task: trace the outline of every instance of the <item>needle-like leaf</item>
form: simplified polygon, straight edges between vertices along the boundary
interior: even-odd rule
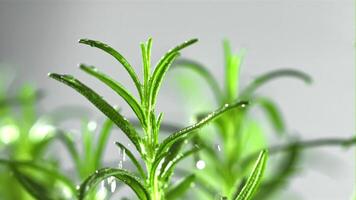
[[[45,186],[34,179],[25,174],[21,172],[15,167],[11,167],[11,171],[13,172],[14,176],[19,183],[23,186],[30,195],[36,199],[41,200],[51,200],[49,188],[46,188]]]
[[[165,74],[172,63],[179,55],[179,54],[180,53],[176,52],[172,54],[171,54],[163,63],[156,68],[152,77],[150,81],[150,90],[151,104],[154,108],[156,102],[156,98],[158,94],[159,89],[163,80]]]
[[[241,66],[243,56],[239,54],[234,55],[231,51],[231,48],[228,41],[226,40],[224,41],[225,61],[225,79],[226,99],[229,103],[230,102],[236,99],[238,95],[239,84],[239,80],[240,64]]]
[[[161,58],[156,67],[150,80],[150,99],[151,105],[155,105],[155,103],[159,88],[163,79],[164,75],[175,58],[179,55],[179,51],[182,49],[187,47],[197,42],[199,40],[195,39],[191,39],[177,46],[169,51]]]
[[[142,93],[141,84],[133,68],[126,59],[126,58],[121,55],[121,54],[111,47],[110,46],[99,41],[92,40],[88,39],[82,39],[78,41],[80,43],[88,45],[101,49],[107,53],[111,55],[118,61],[122,64],[134,82],[135,85],[139,93],[141,100],[143,95]]]
[[[131,188],[135,193],[140,200],[150,200],[150,198],[149,194],[147,190],[137,177],[126,171],[121,169],[108,168],[105,168],[98,170],[84,181],[81,185],[79,191],[78,199],[81,200],[85,199],[85,197],[90,190],[92,188],[102,181],[110,177],[114,177],[118,179]]]
[[[220,108],[212,112],[202,119],[195,124],[194,124],[174,133],[165,139],[160,145],[158,152],[163,153],[161,152],[166,152],[172,144],[173,144],[177,141],[182,140],[186,138],[194,133],[196,133],[196,129],[197,130],[206,125],[213,120],[217,118],[227,111],[238,108],[240,109],[244,109],[248,104],[248,102],[244,101],[240,101],[230,104],[226,104]]]
[[[163,166],[160,170],[160,177],[164,180],[169,180],[169,179],[173,173],[176,166],[179,162],[185,158],[186,158],[191,155],[199,151],[200,149],[199,147],[195,147],[183,153],[177,155],[174,159],[170,160],[169,161],[169,165],[166,165],[163,169]]]
[[[271,100],[267,98],[258,97],[257,99],[256,97],[255,103],[261,106],[274,128],[278,134],[283,134],[285,131],[285,125],[282,114],[281,113],[279,110],[277,105]]]
[[[312,82],[312,80],[310,76],[304,72],[292,69],[278,69],[280,70],[275,70],[262,75],[258,77],[251,83],[241,92],[240,97],[248,97],[252,95],[256,89],[257,89],[268,82],[277,78],[288,77],[295,78],[303,81],[308,84]]]
[[[79,173],[81,171],[80,168],[80,159],[78,151],[77,151],[75,143],[72,138],[67,135],[64,131],[58,130],[58,134],[57,132],[56,137],[66,148],[65,149],[67,150],[70,155],[71,158],[75,164],[76,169]]]
[[[101,131],[99,136],[95,152],[94,153],[94,157],[95,167],[96,169],[100,167],[102,156],[107,143],[113,126],[113,122],[109,119],[107,119],[104,123]]]
[[[122,144],[119,142],[115,142],[116,145],[121,149],[125,151],[125,153],[130,159],[137,169],[141,177],[144,178],[146,177],[145,173],[141,165],[137,159],[135,157],[132,152],[128,149]]]
[[[138,134],[132,125],[119,113],[108,103],[99,95],[90,88],[73,77],[68,75],[49,74],[50,77],[67,85],[71,87],[81,94],[85,97],[93,104],[104,114],[110,119],[121,129],[134,145],[141,154],[140,139]]]
[[[136,100],[121,84],[114,80],[109,76],[101,72],[96,68],[93,66],[89,66],[82,64],[81,63],[80,68],[80,69],[97,78],[100,80],[112,89],[120,96],[121,96],[134,112],[139,120],[140,120],[141,124],[144,125],[144,116],[143,111],[140,105]]]
[[[252,172],[249,176],[246,182],[246,183],[235,199],[236,200],[248,200],[252,199],[253,196],[257,190],[262,180],[262,176],[263,176],[267,161],[267,156],[268,158],[267,151],[263,150],[260,154],[256,162]]]
[[[17,168],[15,169],[22,168],[26,169],[25,168],[29,169],[34,170],[43,174],[47,176],[52,177],[56,180],[60,181],[66,185],[71,191],[74,194],[76,190],[74,185],[72,184],[71,180],[54,170],[48,167],[42,166],[34,163],[30,161],[17,161],[0,159],[0,165],[5,165],[11,168],[15,168],[13,167]]]
[[[178,199],[182,197],[191,187],[195,180],[195,175],[193,174],[184,178],[176,185],[171,188],[166,194],[166,199],[172,200],[174,199]]]
[[[211,89],[218,104],[221,104],[222,100],[222,94],[221,90],[217,81],[211,73],[201,64],[193,60],[185,58],[183,58],[175,60],[172,65],[172,69],[176,68],[177,67],[182,68],[182,67],[193,70],[194,71],[200,75],[201,77],[205,79]]]
[[[267,199],[278,191],[284,188],[288,182],[288,178],[289,179],[298,172],[298,165],[301,160],[301,151],[302,149],[296,145],[295,146],[291,146],[289,150],[284,151],[284,154],[281,160],[277,163],[276,172],[270,175],[268,180],[263,182],[261,185],[261,189],[256,193],[255,198],[256,199],[261,199],[259,200]]]

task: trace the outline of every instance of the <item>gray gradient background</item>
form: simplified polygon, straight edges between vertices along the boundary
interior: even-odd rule
[[[244,85],[258,74],[273,69],[284,67],[291,67],[301,69],[313,76],[314,84],[308,87],[299,82],[285,79],[263,88],[258,92],[274,97],[282,109],[290,131],[305,139],[334,136],[345,137],[351,136],[354,129],[354,81],[354,3],[350,0],[320,1],[265,0],[235,1],[124,1],[29,1],[0,1],[0,62],[19,69],[18,83],[33,82],[46,91],[47,96],[41,103],[44,110],[50,110],[61,105],[82,105],[94,110],[90,104],[70,89],[46,77],[47,72],[72,73],[99,90],[111,102],[122,105],[122,101],[105,87],[78,70],[76,66],[81,62],[96,65],[106,72],[111,73],[132,90],[133,86],[125,72],[111,57],[97,50],[77,44],[78,38],[90,38],[105,41],[120,50],[139,71],[141,64],[138,44],[149,36],[154,38],[153,61],[157,60],[163,52],[179,42],[192,37],[199,37],[200,43],[184,51],[183,56],[194,58],[208,65],[213,72],[223,80],[221,38],[230,38],[233,47],[245,48],[247,52],[242,71],[242,80]],[[284,193],[293,192],[307,200],[337,200],[350,199],[354,186],[354,158],[352,150],[340,150],[336,148],[308,151],[307,162],[303,165],[304,171],[289,186]],[[184,113],[180,106],[185,103],[184,98],[176,98],[175,86],[168,85],[173,81],[167,81],[163,88],[159,97],[159,110],[165,112],[166,120],[188,123]],[[93,111],[92,119],[99,119],[104,117]],[[107,154],[117,156],[111,146]],[[209,98],[203,98],[201,102],[210,101]]]

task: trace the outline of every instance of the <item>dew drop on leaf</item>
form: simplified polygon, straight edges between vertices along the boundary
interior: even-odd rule
[[[125,162],[126,160],[126,153],[124,148],[122,151],[122,161]]]
[[[114,193],[116,189],[116,180],[114,180],[110,185],[110,189],[111,193]]]
[[[122,160],[119,160],[118,167],[120,169],[124,168],[123,167],[123,163]]]
[[[105,186],[105,182],[103,181],[102,181],[97,192],[95,196],[95,199],[101,200],[102,199],[106,199],[107,197],[107,190]]]
[[[92,132],[96,130],[95,129],[97,128],[97,123],[94,121],[90,121],[87,125],[88,130]]]
[[[196,163],[196,168],[200,170],[204,169],[206,165],[205,161],[201,160],[198,160]]]
[[[111,193],[114,193],[116,189],[116,185],[117,186],[116,180],[114,176],[111,176],[107,178],[107,180],[108,188],[109,188]]]
[[[216,144],[215,146],[218,151],[220,152],[221,151],[221,147],[220,144]]]

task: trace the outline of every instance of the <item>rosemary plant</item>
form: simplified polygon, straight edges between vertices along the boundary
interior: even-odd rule
[[[81,185],[79,189],[78,199],[84,199],[89,191],[93,188],[100,182],[110,177],[115,177],[131,188],[135,193],[139,199],[145,200],[150,199],[155,200],[170,199],[169,195],[185,192],[193,180],[192,176],[185,177],[178,185],[172,186],[170,180],[176,165],[179,161],[197,151],[200,147],[195,147],[183,153],[181,151],[184,141],[188,139],[195,134],[198,129],[230,110],[236,110],[236,112],[242,112],[247,105],[247,101],[232,102],[223,106],[215,111],[204,116],[195,124],[173,133],[162,141],[159,141],[160,126],[163,116],[161,112],[157,117],[155,110],[157,96],[164,77],[171,64],[177,57],[182,49],[189,46],[198,40],[194,39],[185,42],[175,47],[166,53],[160,60],[151,73],[151,54],[152,40],[150,39],[145,43],[141,44],[143,71],[143,81],[139,79],[133,68],[125,58],[117,51],[103,42],[83,39],[79,42],[100,49],[114,57],[118,62],[122,64],[135,84],[139,98],[135,97],[120,84],[109,76],[102,73],[94,67],[81,64],[80,69],[93,76],[108,86],[126,101],[138,119],[142,128],[141,133],[134,128],[132,124],[96,92],[72,76],[51,73],[49,76],[73,88],[85,97],[114,123],[127,136],[142,159],[144,163],[144,168],[141,164],[130,150],[120,142],[115,143],[122,149],[124,149],[128,157],[136,167],[137,173],[131,173],[124,169],[110,168],[103,168],[98,170],[84,181]],[[255,191],[261,178],[266,161],[266,152],[262,151],[257,161],[254,169],[245,186],[237,197],[239,200],[251,198],[251,194]]]

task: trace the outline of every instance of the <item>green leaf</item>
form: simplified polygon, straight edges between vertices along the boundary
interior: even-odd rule
[[[0,159],[0,165],[5,165],[11,168],[15,168],[13,167],[20,168],[27,168],[36,171],[61,182],[70,189],[73,194],[76,192],[75,186],[73,184],[71,180],[59,173],[55,170],[51,168],[39,165],[34,163],[30,161],[14,161],[10,160]]]
[[[160,171],[160,175],[162,175],[164,172],[167,166],[170,165],[171,161],[173,161],[177,156],[181,150],[182,147],[184,143],[183,139],[182,141],[177,142],[171,146],[168,152],[167,156],[165,156],[164,160],[161,165]]]
[[[150,73],[151,57],[151,56],[152,38],[149,38],[147,42],[147,44],[141,44],[141,50],[143,59],[143,63],[144,79],[144,86],[148,86],[148,82],[150,77]]]
[[[83,172],[82,175],[82,177],[86,177],[87,176],[95,170],[94,167],[93,152],[94,133],[92,129],[91,131],[88,126],[90,122],[86,120],[83,120],[82,125],[81,134],[82,132],[82,139],[84,159],[82,159],[82,163],[81,168]]]
[[[118,61],[122,64],[134,82],[135,85],[139,93],[141,100],[142,98],[142,93],[141,84],[133,68],[126,59],[121,54],[111,47],[110,46],[99,41],[92,40],[88,39],[82,39],[78,42],[80,43],[88,45],[101,49],[107,53],[111,55]]]
[[[253,196],[257,190],[262,180],[262,176],[263,176],[267,161],[267,156],[268,158],[267,151],[263,150],[258,157],[252,172],[249,176],[246,182],[246,183],[235,199],[236,200],[248,200],[252,199]]]
[[[226,104],[218,109],[210,113],[205,117],[199,121],[197,123],[182,129],[181,130],[174,133],[168,137],[160,144],[158,152],[165,152],[169,149],[171,145],[180,140],[182,140],[194,134],[197,130],[206,125],[213,120],[217,118],[227,111],[238,108],[242,110],[248,105],[248,102],[244,101],[240,101],[230,104]]]
[[[164,180],[168,181],[171,176],[173,173],[176,166],[180,161],[197,152],[200,150],[200,147],[193,147],[193,148],[183,153],[177,155],[171,160],[165,158],[165,160],[168,160],[170,164],[163,167],[163,164],[162,167],[160,170],[160,175],[163,179]]]
[[[75,164],[76,169],[79,173],[81,170],[80,159],[78,151],[77,151],[75,142],[63,131],[59,130],[57,130],[58,134],[56,134],[56,138],[66,147],[66,149],[69,153],[71,157],[71,158]]]
[[[157,127],[162,131],[159,133],[163,133],[161,132],[172,134],[170,133],[178,131],[183,128],[185,127],[175,124],[176,123],[164,122],[162,121],[158,127],[158,123],[157,123],[156,127]],[[134,119],[129,118],[129,120],[133,125],[133,126],[137,128],[141,128],[141,125],[139,121]],[[158,122],[158,120],[156,121]]]
[[[169,156],[169,153],[167,152],[163,152],[163,153],[156,155],[156,157],[152,164],[151,163],[151,168],[149,172],[148,171],[149,175],[149,182],[150,184],[153,183],[155,178],[156,178],[156,174],[159,164],[165,159],[168,154]]]
[[[34,179],[21,172],[15,167],[11,167],[11,171],[13,172],[14,176],[16,179],[29,194],[36,199],[41,200],[49,200],[53,199],[50,197],[49,191],[49,188],[46,188],[45,186],[38,182]]]
[[[179,54],[178,52],[174,52],[176,53],[170,55],[165,61],[162,65],[157,66],[150,81],[150,88],[151,106],[154,107],[156,102],[156,100],[160,86],[161,86],[164,76],[166,73],[168,69],[174,60],[176,58],[180,55]]]
[[[93,188],[99,183],[110,177],[115,177],[131,188],[135,193],[140,200],[150,200],[150,198],[149,194],[147,190],[137,177],[126,171],[121,169],[108,168],[104,168],[97,171],[85,180],[81,185],[79,191],[78,199],[83,200],[92,187]]]
[[[136,100],[121,84],[114,80],[109,76],[101,72],[96,68],[93,66],[87,66],[81,63],[80,68],[80,69],[95,77],[104,83],[112,89],[120,96],[121,96],[134,112],[141,123],[143,125],[145,124],[144,115],[143,111],[140,105]]]
[[[282,134],[285,132],[285,125],[282,114],[281,113],[279,110],[277,105],[271,100],[267,98],[264,98],[258,97],[255,102],[261,106],[267,116],[277,133]]]
[[[184,67],[192,70],[199,74],[201,77],[205,79],[211,89],[218,104],[221,104],[222,100],[222,94],[221,90],[217,81],[211,73],[201,64],[193,60],[188,59],[184,58],[185,59],[178,59],[174,62],[172,66],[173,68],[171,69],[174,69],[175,66]]]
[[[148,66],[150,66],[151,62],[151,56],[152,42],[152,38],[150,37],[147,42],[146,48],[147,60]]]
[[[155,131],[158,133],[160,129],[162,123],[163,117],[163,113],[160,113],[157,120],[155,124]]]
[[[269,177],[268,181],[263,182],[261,186],[261,189],[256,193],[255,198],[256,199],[266,199],[284,188],[293,175],[295,175],[298,169],[298,164],[300,163],[301,159],[301,148],[296,145],[291,145],[290,149],[286,149],[283,153],[285,154],[280,161],[278,161],[276,169],[279,169]]]
[[[122,144],[119,142],[115,142],[116,145],[125,152],[125,153],[130,159],[137,169],[142,178],[145,178],[146,176],[144,171],[138,160],[136,159],[132,152],[128,149]]]
[[[296,70],[292,69],[279,69],[269,72],[268,72],[258,77],[244,89],[241,93],[240,97],[248,97],[252,95],[256,89],[257,89],[268,82],[277,78],[285,77],[289,77],[298,79],[303,81],[309,85],[312,81],[311,77],[307,74],[301,71]]]
[[[179,55],[179,51],[182,49],[187,47],[197,42],[199,40],[195,39],[191,39],[177,46],[169,51],[161,58],[156,67],[150,80],[150,99],[151,105],[155,105],[156,99],[160,85],[161,85],[164,75],[175,58]]]
[[[195,179],[195,175],[193,174],[189,176],[188,176],[183,179],[176,185],[174,187],[167,191],[166,195],[166,199],[173,200],[173,199],[177,199],[181,198],[194,183]]]
[[[110,119],[107,119],[104,123],[98,139],[98,140],[94,156],[95,167],[96,169],[100,167],[101,167],[102,156],[105,148],[107,144],[111,131],[112,131],[113,123]]]
[[[90,88],[82,83],[78,80],[71,76],[67,75],[49,74],[50,77],[67,85],[71,87],[85,97],[94,105],[104,114],[116,124],[125,134],[134,145],[141,154],[140,138],[138,134],[134,128],[128,120],[127,120],[108,103],[99,95]]]
[[[239,83],[239,78],[240,66],[242,62],[243,54],[239,54],[233,55],[231,52],[231,48],[228,41],[226,39],[224,42],[225,62],[225,79],[226,97],[228,102],[230,102],[236,99],[238,95]]]

